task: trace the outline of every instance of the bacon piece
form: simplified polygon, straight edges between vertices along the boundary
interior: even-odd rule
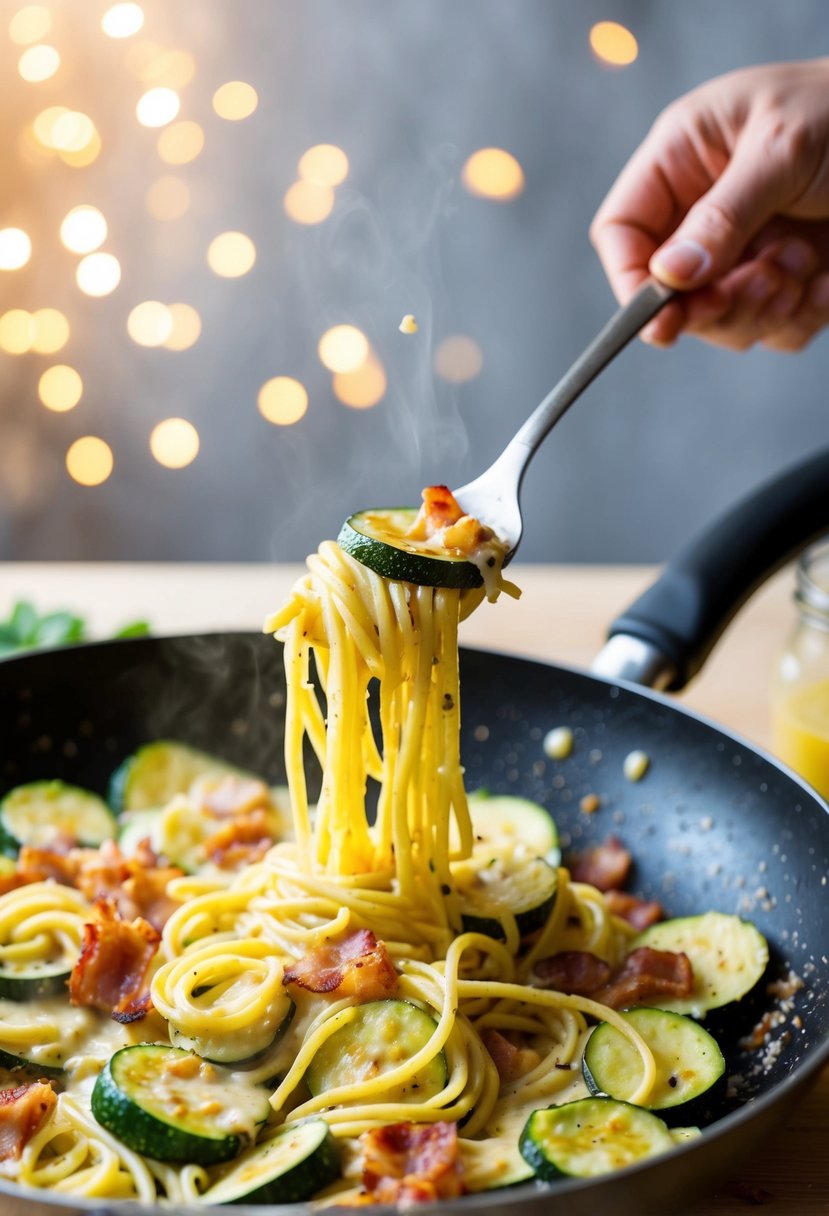
[[[688,956],[681,952],[659,951],[643,945],[627,955],[620,970],[609,983],[594,993],[594,999],[617,1009],[643,1003],[658,997],[686,997],[691,994],[694,984],[693,970]]]
[[[75,884],[92,903],[103,898],[113,902],[120,917],[127,922],[141,916],[159,931],[180,903],[167,895],[166,890],[168,882],[184,873],[180,868],[171,866],[146,868],[138,858],[124,858],[115,842],[106,841],[96,850],[74,850],[73,854],[79,857],[78,873]]]
[[[645,901],[622,891],[613,889],[606,893],[606,904],[611,913],[625,920],[640,932],[663,919],[664,914],[661,904],[656,901]]]
[[[613,971],[609,964],[592,953],[585,951],[564,951],[538,961],[533,968],[533,982],[535,986],[575,995],[591,995],[609,983]]]
[[[421,1125],[404,1122],[370,1130],[361,1136],[364,1152],[362,1182],[371,1202],[379,1204],[410,1204],[456,1198],[463,1194],[462,1165],[458,1156],[457,1127],[452,1121]]]
[[[0,1161],[19,1159],[26,1144],[51,1114],[57,1102],[57,1097],[51,1085],[43,1080],[0,1091]]]
[[[49,847],[22,846],[17,859],[17,872],[24,883],[39,882],[51,879],[62,885],[75,886],[77,879],[80,861],[79,855],[84,851],[74,848],[66,849],[53,845]]]
[[[623,887],[629,875],[632,863],[632,856],[616,836],[611,835],[603,842],[572,858],[570,868],[571,878],[575,881],[589,884],[603,892]]]
[[[473,516],[465,515],[456,523],[446,527],[443,534],[443,540],[446,547],[458,549],[465,553],[469,554],[478,550],[489,541],[493,539],[493,533],[491,529],[482,524]]]
[[[423,503],[408,535],[416,539],[429,539],[443,528],[456,523],[463,517],[464,513],[449,489],[443,485],[426,487],[422,492]]]
[[[398,976],[389,956],[384,942],[378,942],[372,930],[359,929],[338,941],[330,941],[313,950],[285,969],[282,983],[288,985],[294,983],[312,992],[336,995],[337,999],[353,997],[363,1001],[378,999],[386,996],[396,988]]]
[[[151,1007],[145,1002],[148,971],[161,939],[160,933],[147,921],[140,917],[129,923],[119,918],[113,900],[97,899],[94,911],[95,920],[84,925],[84,936],[80,956],[70,976],[69,989],[71,1003],[101,1009],[116,1017],[125,1013],[129,1021],[141,1016]]]
[[[512,1081],[528,1072],[540,1062],[540,1055],[530,1048],[517,1046],[494,1027],[485,1027],[481,1033],[481,1039],[485,1048],[493,1060],[501,1081]]]
[[[274,839],[267,812],[259,808],[227,822],[203,842],[202,854],[223,869],[236,869],[261,859],[273,845]]]

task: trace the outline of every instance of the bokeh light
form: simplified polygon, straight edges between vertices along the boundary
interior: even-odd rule
[[[178,165],[189,163],[200,154],[204,146],[204,132],[199,124],[190,120],[184,120],[172,124],[160,132],[157,147],[159,156],[165,163]]]
[[[19,45],[26,45],[37,42],[47,35],[52,27],[52,19],[50,11],[46,6],[34,4],[23,7],[11,18],[9,25],[9,35],[12,41]]]
[[[505,149],[490,147],[477,150],[467,160],[462,168],[461,177],[462,184],[471,194],[495,201],[505,202],[514,199],[522,192],[525,182],[523,170],[517,159]]]
[[[57,151],[70,153],[80,152],[93,143],[97,132],[94,122],[88,115],[80,111],[65,110],[56,115],[50,127],[46,144]]]
[[[157,462],[167,468],[179,469],[191,464],[198,454],[200,443],[198,431],[188,420],[174,417],[165,420],[156,425],[150,436],[150,450]]]
[[[14,227],[0,229],[0,269],[9,271],[19,269],[25,265],[30,259],[32,250],[31,241],[27,233],[21,229]]]
[[[320,338],[318,346],[318,355],[324,366],[334,373],[353,373],[366,361],[370,349],[367,337],[359,328],[349,324],[341,324],[328,329]]]
[[[346,153],[336,145],[326,144],[319,144],[308,149],[298,161],[298,176],[305,180],[333,187],[343,182],[348,174],[349,162]]]
[[[136,116],[142,125],[151,128],[155,128],[165,126],[176,118],[180,108],[180,99],[178,95],[173,89],[166,87],[157,87],[149,90],[140,98],[136,106]]]
[[[298,180],[289,187],[284,197],[283,204],[286,215],[295,222],[306,225],[314,225],[322,222],[331,214],[335,200],[335,194],[331,186],[318,182],[306,180]]]
[[[276,425],[285,426],[294,424],[304,416],[308,407],[308,394],[303,384],[294,378],[286,376],[278,376],[270,379],[262,385],[257,398],[257,405],[260,412],[267,421]]]
[[[72,168],[82,168],[94,162],[101,150],[101,139],[95,128],[89,141],[83,148],[75,150],[58,150],[58,155],[63,162]]]
[[[130,337],[136,344],[147,347],[161,346],[169,337],[173,327],[173,319],[167,306],[159,301],[149,300],[136,305],[130,312],[127,319],[127,330]]]
[[[146,84],[154,86],[163,86],[177,91],[190,83],[196,72],[196,62],[192,55],[183,50],[164,50],[160,48],[153,48],[152,52],[146,56],[137,73],[140,79]]]
[[[207,253],[207,263],[214,272],[222,277],[238,277],[247,273],[255,263],[256,255],[256,248],[251,238],[240,232],[231,231],[220,234],[210,243]]]
[[[40,354],[52,354],[62,349],[68,342],[70,335],[70,327],[68,319],[60,310],[50,307],[36,309],[32,315],[33,333],[31,344],[31,350]]]
[[[167,222],[181,218],[189,209],[191,201],[190,187],[182,179],[172,176],[165,176],[152,183],[145,196],[145,204],[149,213],[156,219]]]
[[[60,227],[60,238],[64,246],[72,252],[80,254],[90,253],[99,248],[106,238],[108,231],[107,221],[101,211],[90,205],[82,204],[71,209],[64,218]]]
[[[201,318],[197,310],[187,303],[177,302],[169,305],[168,309],[172,322],[171,330],[163,345],[166,349],[176,351],[187,350],[197,342],[200,336],[202,327]]]
[[[140,6],[136,3],[118,3],[106,11],[101,20],[102,29],[108,36],[114,39],[121,39],[133,36],[144,26],[144,14]]]
[[[88,255],[81,260],[76,269],[76,282],[81,291],[93,297],[103,297],[115,290],[121,280],[121,268],[118,259],[110,253],[97,252]]]
[[[11,309],[0,316],[0,349],[10,354],[23,354],[30,350],[35,333],[34,319],[28,311],[20,309]]]
[[[450,383],[462,383],[472,380],[480,374],[483,363],[483,355],[480,347],[474,339],[466,335],[449,335],[442,340],[434,351],[433,366],[437,375]]]
[[[631,31],[621,24],[611,21],[602,21],[592,26],[589,37],[591,48],[598,59],[607,64],[615,66],[627,66],[634,62],[638,55],[638,43]]]
[[[44,44],[28,47],[20,57],[18,65],[19,74],[26,81],[30,83],[38,83],[46,80],[54,76],[60,65],[60,56],[56,48]]]
[[[237,121],[246,118],[256,110],[258,103],[258,96],[256,90],[248,83],[241,81],[230,81],[219,87],[215,92],[212,99],[213,109],[219,117],[231,121]]]
[[[66,412],[75,407],[82,396],[83,384],[80,374],[71,366],[59,364],[46,369],[41,375],[38,385],[38,394],[43,406],[56,412]]]
[[[359,409],[369,408],[377,404],[385,394],[387,386],[387,379],[384,367],[375,353],[371,351],[363,364],[355,371],[348,373],[338,373],[334,375],[332,385],[334,393],[341,403],[352,408]]]
[[[112,472],[114,465],[112,450],[105,441],[95,436],[84,436],[73,442],[66,453],[66,468],[71,478],[79,484],[90,487],[99,485],[106,481]]]

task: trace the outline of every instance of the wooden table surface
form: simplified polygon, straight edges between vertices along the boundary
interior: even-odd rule
[[[16,598],[30,598],[41,611],[67,606],[85,615],[95,636],[103,636],[130,619],[145,617],[157,633],[184,633],[227,628],[258,629],[266,613],[278,605],[298,573],[298,566],[94,564],[6,564],[0,573],[0,616],[5,615]],[[484,606],[462,626],[462,643],[586,667],[603,642],[606,626],[651,580],[655,571],[644,567],[514,566],[510,574],[524,590],[519,603],[504,597],[495,606]],[[793,575],[789,569],[770,581],[741,613],[710,658],[706,668],[680,700],[755,743],[769,745],[768,682],[775,654],[794,624]],[[829,1073],[827,1069],[778,1135],[736,1172],[732,1181],[714,1196],[688,1209],[683,1216],[734,1216],[757,1204],[766,1204],[771,1214],[801,1216],[829,1212]]]

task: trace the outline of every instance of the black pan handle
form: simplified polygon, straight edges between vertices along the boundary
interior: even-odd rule
[[[593,664],[593,671],[673,690],[682,689],[699,670],[727,625],[758,586],[790,559],[829,530],[829,447],[783,472],[742,499],[702,531],[667,565],[659,579],[610,625],[608,642]]]

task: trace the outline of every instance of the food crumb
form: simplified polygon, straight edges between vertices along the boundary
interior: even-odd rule
[[[634,750],[627,755],[623,763],[623,769],[624,775],[630,782],[637,782],[643,778],[650,765],[650,758],[646,752],[639,750]]]
[[[405,314],[401,320],[398,328],[401,333],[411,335],[418,332],[418,325],[414,314]]]
[[[591,793],[584,796],[580,801],[579,807],[581,812],[585,814],[592,814],[598,811],[601,805],[599,796],[594,793]]]
[[[568,727],[563,726],[552,729],[545,735],[542,746],[545,754],[552,759],[565,759],[572,754],[574,738],[572,730]]]

